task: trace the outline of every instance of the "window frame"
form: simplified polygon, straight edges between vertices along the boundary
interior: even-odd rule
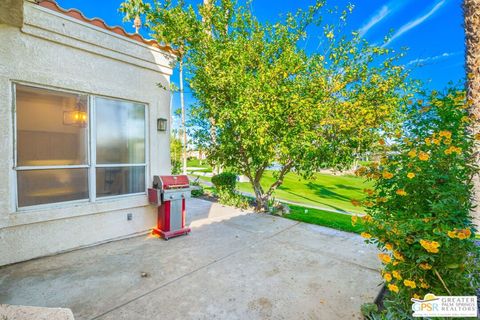
[[[72,90],[18,81],[12,82],[12,104],[13,136],[13,171],[14,176],[13,183],[13,194],[16,212],[28,211],[58,207],[65,207],[77,204],[102,202],[114,199],[131,197],[147,194],[148,185],[149,159],[149,107],[148,103],[137,101]],[[86,129],[87,149],[86,147],[87,157],[86,164],[78,165],[27,166],[18,166],[17,123],[17,85],[29,86],[29,87],[73,94],[83,95],[87,95],[87,106],[88,122]],[[144,130],[145,148],[144,163],[128,164],[96,164],[96,108],[95,101],[96,97],[113,100],[144,105],[144,119],[145,123]],[[50,169],[87,169],[88,198],[84,199],[73,200],[40,204],[28,206],[19,206],[18,171],[37,170],[47,170]],[[96,169],[103,167],[138,167],[145,167],[144,187],[145,191],[141,192],[99,197],[96,196]]]
[[[148,172],[148,163],[147,159],[148,153],[148,111],[147,104],[121,99],[114,98],[98,95],[90,95],[89,100],[90,132],[90,142],[89,147],[91,148],[91,152],[89,180],[89,191],[91,202],[95,202],[99,199],[102,200],[115,199],[127,196],[143,195],[147,193],[148,183],[147,184]],[[96,160],[96,135],[97,133],[95,124],[97,119],[91,116],[96,117],[96,98],[99,98],[141,104],[144,106],[144,118],[145,124],[144,128],[145,146],[144,163],[129,163],[117,164],[113,163],[103,164],[97,164]],[[141,192],[107,196],[97,197],[96,190],[96,168],[118,168],[120,167],[145,167],[145,175],[144,179],[145,183],[145,191]]]

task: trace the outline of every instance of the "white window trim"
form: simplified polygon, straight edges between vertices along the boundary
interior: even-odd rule
[[[84,203],[106,202],[115,199],[120,199],[142,195],[146,195],[148,190],[148,179],[149,165],[147,160],[149,155],[149,108],[148,103],[106,96],[48,86],[29,83],[25,82],[16,81],[12,82],[13,134],[13,152],[14,154],[13,159],[14,189],[13,196],[15,199],[15,206],[16,212],[19,212],[72,206]],[[89,119],[87,129],[87,164],[83,165],[34,166],[17,166],[17,108],[16,104],[17,100],[16,85],[23,85],[43,89],[74,94],[80,94],[87,95],[87,107]],[[96,164],[96,129],[95,125],[96,121],[95,114],[96,107],[95,102],[96,97],[144,105],[145,124],[144,128],[145,146],[145,163],[121,164]],[[69,169],[80,169],[78,168],[88,169],[87,178],[88,192],[89,196],[88,199],[82,199],[67,201],[56,202],[20,207],[18,201],[18,171],[27,170]],[[100,197],[96,197],[96,168],[107,167],[141,167],[145,167],[144,192],[132,193]]]

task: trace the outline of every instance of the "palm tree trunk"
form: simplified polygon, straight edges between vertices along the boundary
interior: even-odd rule
[[[475,120],[472,125],[471,129],[474,134],[480,133],[480,0],[464,0],[463,3],[465,36],[466,42],[466,65],[467,81],[466,85],[467,91],[467,100],[470,105],[469,111]],[[479,228],[480,226],[480,176],[477,174],[474,179],[474,200],[477,207],[473,213],[474,221]],[[478,155],[480,152],[480,147],[477,143],[477,164],[480,159]]]
[[[217,143],[217,135],[215,125],[215,120],[213,117],[209,118],[210,126],[210,133],[211,143],[214,147]],[[221,170],[217,164],[213,163],[212,164],[212,174],[216,174],[220,173]],[[212,30],[212,26],[210,26],[212,25],[206,26],[206,31],[209,37],[213,37]],[[212,0],[203,0],[203,5],[207,7],[211,6],[212,4]],[[204,17],[203,19],[202,17],[202,21],[205,25],[207,22]]]
[[[182,173],[187,176],[187,144],[186,121],[186,115],[184,99],[184,95],[183,74],[183,62],[181,59],[179,64],[180,92],[181,112],[182,122],[182,126],[183,130],[182,134],[183,140],[182,146],[183,144],[182,155]]]

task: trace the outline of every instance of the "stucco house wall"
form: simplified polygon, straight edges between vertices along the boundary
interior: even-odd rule
[[[13,83],[19,83],[47,87],[134,101],[147,104],[147,132],[146,137],[147,151],[146,184],[151,185],[152,175],[170,174],[169,132],[157,132],[156,118],[170,119],[169,108],[170,97],[168,91],[160,89],[157,83],[169,88],[169,78],[172,72],[171,66],[174,56],[170,53],[69,16],[27,1],[23,5],[23,25],[19,28],[17,20],[10,24],[0,24],[0,182],[0,261],[0,265],[9,264],[101,242],[146,231],[156,224],[156,209],[148,204],[147,195],[127,195],[111,199],[99,199],[76,204],[61,203],[37,209],[16,209],[16,173],[14,169],[14,128],[15,118]],[[133,220],[127,221],[127,213],[132,213]]]

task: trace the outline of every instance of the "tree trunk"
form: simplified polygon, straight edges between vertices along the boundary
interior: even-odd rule
[[[217,138],[215,124],[215,119],[212,117],[209,118],[210,126],[210,132],[211,144],[216,146],[217,142]],[[212,163],[212,173],[214,174],[218,174],[221,172],[221,168],[215,163]],[[212,32],[212,27],[213,26],[209,25],[207,31],[206,31],[209,37],[213,37]],[[211,0],[203,0],[203,5],[208,7],[212,5]],[[205,24],[206,22],[204,18],[202,18],[202,22]]]
[[[261,179],[266,168],[266,165],[264,168],[257,171],[253,180],[251,175],[247,176],[250,180],[253,187],[256,199],[256,206],[255,210],[258,212],[266,212],[269,210],[268,203],[274,191],[281,185],[286,174],[289,173],[293,165],[292,161],[288,161],[283,167],[280,171],[277,179],[269,188],[265,193],[261,184]]]
[[[182,132],[183,140],[183,152],[182,161],[183,159],[182,170],[183,174],[186,175],[187,173],[187,144],[186,121],[186,115],[184,99],[184,95],[183,74],[183,58],[179,63],[179,72],[180,92],[181,112],[182,122],[183,134]]]
[[[265,194],[263,188],[260,183],[260,181],[253,181],[252,183],[255,195],[256,201],[255,211],[260,212],[267,212],[268,210],[268,199]]]
[[[480,133],[480,0],[464,0],[463,4],[464,16],[464,23],[466,46],[466,61],[465,61],[467,77],[467,81],[466,85],[467,91],[467,100],[470,105],[469,110],[470,114],[474,117],[475,121],[474,120],[471,129],[474,134]],[[474,200],[477,207],[473,213],[474,221],[478,228],[480,226],[480,208],[479,204],[480,196],[480,178],[478,174],[474,178]],[[476,144],[477,163],[480,161],[479,157],[480,145]]]

